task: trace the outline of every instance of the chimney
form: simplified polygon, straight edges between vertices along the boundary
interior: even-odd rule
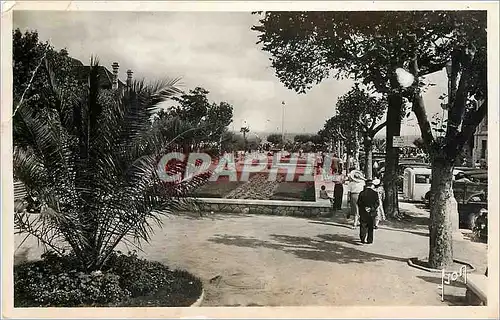
[[[118,82],[119,64],[116,62],[115,61],[112,65],[113,72],[112,85],[112,89],[118,89]]]
[[[126,81],[127,87],[131,87],[132,83],[132,74],[133,74],[132,70],[128,69],[130,70],[127,70],[127,83]]]

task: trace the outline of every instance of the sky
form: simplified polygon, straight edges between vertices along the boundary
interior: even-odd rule
[[[334,113],[334,107],[338,98],[349,91],[354,81],[327,79],[303,95],[284,87],[276,76],[267,53],[262,51],[260,45],[256,44],[258,34],[250,29],[257,23],[258,16],[245,12],[87,12],[49,11],[14,11],[14,27],[23,30],[37,30],[41,41],[48,41],[57,49],[66,48],[71,56],[87,64],[92,55],[98,55],[101,64],[111,69],[111,64],[116,61],[120,66],[120,79],[125,80],[127,69],[132,69],[135,77],[149,80],[180,77],[183,90],[187,91],[199,86],[209,90],[209,100],[215,102],[226,101],[233,105],[234,116],[230,129],[238,130],[243,125],[248,125],[252,132],[281,132],[283,111],[281,102],[285,101],[284,126],[286,133],[316,133]],[[428,76],[427,80],[435,84],[424,93],[428,116],[442,113],[437,97],[446,91],[446,74],[444,70]],[[402,135],[418,135],[419,131],[414,115],[403,123]],[[386,133],[383,129],[380,136]]]

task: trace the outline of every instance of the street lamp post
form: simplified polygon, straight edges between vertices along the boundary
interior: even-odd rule
[[[284,131],[284,124],[285,108],[285,103],[286,102],[282,101],[282,129],[281,127],[282,131],[282,149],[284,149],[285,140]]]

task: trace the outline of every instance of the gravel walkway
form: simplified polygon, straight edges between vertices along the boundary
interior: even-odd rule
[[[410,204],[401,203],[402,208],[414,216],[410,222],[388,223],[376,231],[374,245],[362,245],[357,242],[358,231],[351,229],[349,224],[342,218],[312,220],[289,217],[239,215],[216,215],[200,218],[184,216],[166,219],[164,228],[155,234],[150,244],[144,246],[146,258],[163,262],[175,268],[185,269],[201,277],[205,284],[206,296],[203,306],[276,306],[331,305],[338,306],[361,305],[372,306],[463,305],[465,289],[461,284],[447,286],[445,302],[441,302],[438,287],[440,275],[409,267],[406,259],[413,257],[426,257],[428,248],[426,212]],[[472,263],[483,274],[487,264],[487,245],[466,240],[454,242],[455,257]],[[17,252],[16,259],[34,259],[41,253],[34,241],[28,241]]]

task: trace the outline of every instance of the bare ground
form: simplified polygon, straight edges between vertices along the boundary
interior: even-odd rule
[[[288,217],[218,214],[200,218],[185,216],[166,219],[164,228],[155,234],[150,244],[144,246],[144,256],[149,259],[160,261],[172,267],[185,269],[199,276],[204,282],[206,296],[203,306],[275,306],[326,305],[343,306],[355,305],[378,306],[397,305],[401,306],[420,305],[460,305],[464,304],[465,288],[459,283],[446,286],[445,301],[441,303],[440,290],[436,287],[441,283],[440,274],[431,273],[408,266],[407,259],[413,257],[426,257],[428,248],[427,213],[411,204],[401,203],[401,208],[413,217],[409,221],[388,223],[376,230],[374,245],[361,245],[358,241],[358,230],[352,230],[343,217],[313,220]],[[475,266],[478,272],[484,273],[487,265],[487,245],[465,239],[454,243],[455,258],[467,261]],[[36,242],[29,240],[16,253],[16,260],[37,258],[41,254]],[[22,239],[16,237],[17,246]]]

